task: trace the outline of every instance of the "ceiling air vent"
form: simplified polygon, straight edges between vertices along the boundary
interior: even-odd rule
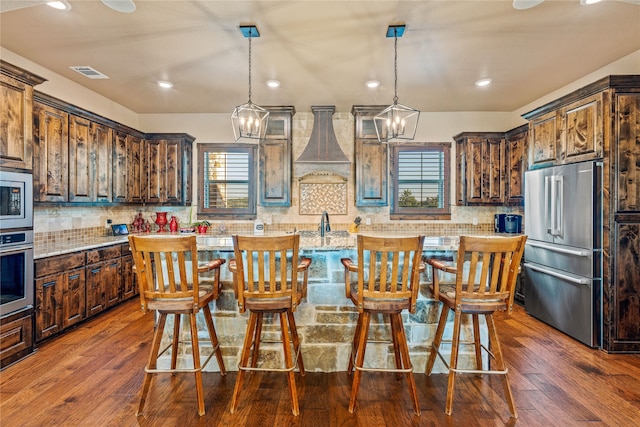
[[[107,76],[88,66],[71,66],[70,68],[83,75],[91,79],[108,79],[108,76]]]

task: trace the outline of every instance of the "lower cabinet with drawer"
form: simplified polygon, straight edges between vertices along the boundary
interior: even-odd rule
[[[4,368],[21,359],[33,352],[33,310],[31,306],[15,312],[0,319],[0,369]]]
[[[50,257],[35,260],[35,341],[39,342],[60,332],[124,300],[136,296],[131,258],[127,244],[118,245]]]

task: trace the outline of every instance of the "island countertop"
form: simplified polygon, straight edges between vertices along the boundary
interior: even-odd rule
[[[127,243],[128,236],[106,236],[104,237],[96,237],[89,240],[70,240],[45,246],[36,245],[33,258],[37,259],[74,252],[88,250],[118,244]],[[327,250],[356,249],[356,234],[352,234],[345,231],[331,232],[322,237],[315,231],[301,231],[300,249]],[[233,250],[233,245],[231,235],[208,235],[196,235],[199,250]],[[433,250],[454,251],[458,249],[459,236],[425,236],[424,250]],[[390,234],[378,233],[367,233],[368,235],[387,236]],[[284,233],[272,233],[275,235]],[[179,233],[172,233],[178,236]]]

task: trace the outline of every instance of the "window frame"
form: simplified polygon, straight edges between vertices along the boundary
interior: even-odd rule
[[[251,144],[206,143],[198,143],[198,159],[197,166],[198,190],[197,213],[198,217],[204,219],[213,219],[217,217],[223,217],[226,219],[240,219],[251,220],[257,218],[257,145]],[[205,208],[204,203],[205,153],[214,151],[215,152],[238,153],[248,153],[248,208]]]
[[[389,144],[390,160],[390,185],[391,189],[390,200],[390,219],[394,220],[409,219],[451,219],[450,194],[452,182],[451,171],[451,148],[452,144],[448,142],[414,142],[412,143],[403,143]],[[443,204],[443,208],[403,208],[398,205],[400,199],[398,178],[399,158],[399,153],[403,151],[435,151],[443,153]]]

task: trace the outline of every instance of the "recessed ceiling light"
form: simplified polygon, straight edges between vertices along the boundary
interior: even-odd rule
[[[173,87],[173,85],[171,82],[167,81],[158,81],[157,83],[160,87],[168,89]]]
[[[585,5],[589,5],[597,3],[601,1],[602,0],[580,0],[580,4],[584,6]]]
[[[53,8],[60,10],[67,10],[65,11],[71,10],[71,5],[65,0],[60,0],[58,1],[53,1],[47,2],[47,5]]]
[[[380,83],[379,81],[375,80],[370,80],[365,83],[366,87],[371,88],[371,89],[379,87]]]
[[[475,82],[475,85],[479,87],[481,87],[488,86],[492,81],[491,79],[487,78],[483,79],[481,79]]]
[[[108,7],[116,11],[123,13],[131,13],[136,10],[136,6],[133,0],[101,0],[102,3]]]
[[[280,82],[276,80],[268,80],[266,83],[268,87],[272,88],[276,88],[280,87]]]

